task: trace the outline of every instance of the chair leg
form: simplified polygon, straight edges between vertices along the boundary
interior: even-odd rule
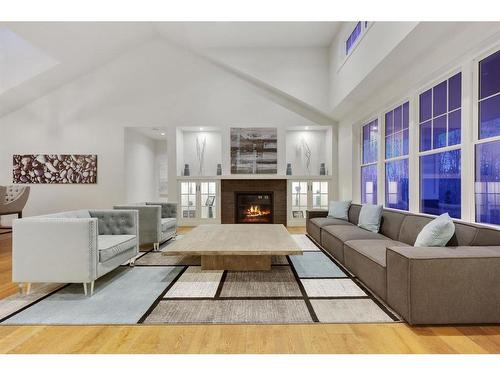
[[[24,293],[24,285],[23,283],[19,283],[19,291],[22,296]]]
[[[87,294],[87,283],[83,283],[84,293],[85,297]]]
[[[93,280],[90,284],[90,296],[92,296],[94,292],[94,282]]]
[[[134,267],[135,265],[135,258],[131,258],[133,259],[130,259],[129,264],[130,267]]]
[[[31,291],[31,283],[27,283],[26,288],[26,295],[29,295]]]

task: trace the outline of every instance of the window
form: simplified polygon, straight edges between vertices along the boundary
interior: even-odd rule
[[[385,206],[391,208],[405,210],[409,209],[409,165],[408,161],[409,145],[409,101],[385,114],[385,156],[386,160],[385,167]]]
[[[378,149],[378,120],[375,120],[362,127],[362,155],[361,178],[361,203],[377,204],[377,171]]]
[[[346,42],[346,55],[348,55],[355,43],[357,41],[361,34],[362,30],[362,23],[358,22],[355,27],[354,29],[349,36]]]
[[[495,224],[500,225],[500,141],[482,143],[476,145],[475,189],[476,211],[476,221],[478,222]]]
[[[448,79],[421,94],[419,98],[420,151],[426,151],[454,145],[460,144],[461,140],[461,72]]]
[[[500,135],[500,50],[494,54],[479,62],[479,138],[482,139]]]
[[[435,153],[420,157],[420,190],[421,212],[436,215],[448,212],[451,217],[457,218],[461,218],[461,154],[459,149],[455,150]]]
[[[461,219],[461,151],[459,147],[461,140],[461,72],[420,94],[419,98],[420,162],[420,211],[427,214],[439,215],[446,212],[452,217]]]
[[[475,146],[475,201],[476,221],[480,222],[500,225],[500,50],[479,62],[479,97],[478,140]]]

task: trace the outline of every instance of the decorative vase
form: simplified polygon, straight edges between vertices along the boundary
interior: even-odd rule
[[[321,163],[320,166],[320,175],[326,175],[325,163]]]
[[[184,171],[184,176],[190,176],[190,173],[189,164],[185,164]]]
[[[292,170],[291,163],[287,163],[286,171],[286,175],[292,175]]]
[[[221,164],[217,164],[217,170],[216,174],[218,175],[222,175],[222,171]]]

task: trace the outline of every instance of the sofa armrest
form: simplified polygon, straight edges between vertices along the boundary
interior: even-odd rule
[[[389,305],[411,324],[459,324],[482,323],[500,323],[500,246],[488,247],[423,247],[419,248],[411,247],[388,247],[386,255],[387,269],[387,301]]]
[[[161,206],[157,205],[132,204],[130,205],[120,205],[114,206],[114,210],[138,210],[139,239],[139,244],[147,244],[159,242],[161,238]]]
[[[307,210],[306,212],[306,216],[307,220],[314,218],[321,217],[327,217],[328,215],[328,210]]]
[[[89,210],[90,217],[98,219],[98,235],[134,235],[139,236],[138,225],[138,210]]]
[[[97,241],[97,219],[84,218],[80,219],[72,218],[28,218],[13,220],[13,267],[12,278],[13,282],[90,282],[96,279],[98,258]]]
[[[162,214],[161,215],[162,218],[177,218],[177,203],[173,202],[166,203],[164,202],[146,202],[146,205],[157,205],[161,206],[162,210]]]

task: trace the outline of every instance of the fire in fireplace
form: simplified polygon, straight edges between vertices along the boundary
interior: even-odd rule
[[[236,215],[237,223],[253,223],[266,224],[273,223],[273,214],[272,210],[273,206],[273,192],[264,192],[262,193],[236,193]]]

